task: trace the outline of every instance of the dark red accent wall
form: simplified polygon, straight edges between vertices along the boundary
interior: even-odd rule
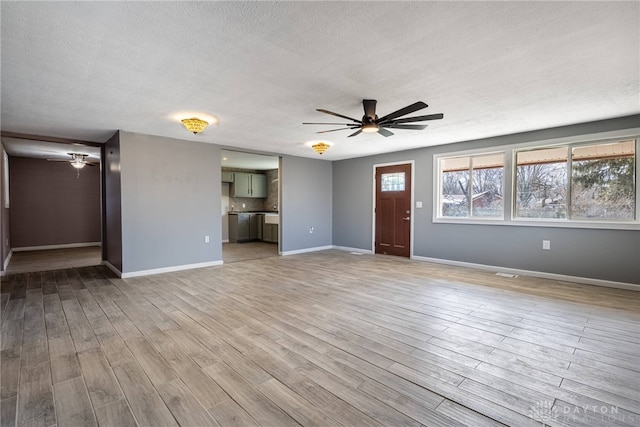
[[[68,162],[51,162],[41,159],[9,157],[9,181],[11,202],[10,217],[11,248],[97,242],[101,241],[100,180],[100,169],[98,165],[81,169],[78,177],[75,169]]]

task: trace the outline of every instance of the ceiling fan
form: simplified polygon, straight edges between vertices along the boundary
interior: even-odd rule
[[[84,166],[95,166],[97,163],[89,162],[85,159],[90,156],[88,154],[74,153],[66,153],[71,156],[71,160],[47,159],[48,161],[59,162],[67,162],[71,164],[75,168],[79,170],[80,169],[84,168]]]
[[[323,109],[317,109],[317,111],[349,120],[354,123],[304,123],[302,124],[323,125],[336,125],[347,126],[340,128],[317,132],[317,134],[349,129],[357,129],[357,131],[347,136],[350,137],[356,136],[362,132],[369,133],[378,133],[386,137],[394,135],[388,128],[396,129],[417,130],[424,130],[428,125],[406,124],[409,123],[442,119],[443,115],[442,113],[402,118],[400,117],[428,107],[426,103],[419,101],[415,103],[379,118],[376,114],[377,100],[363,99],[364,116],[360,120]]]

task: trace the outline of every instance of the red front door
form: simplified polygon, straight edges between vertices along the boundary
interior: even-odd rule
[[[401,165],[385,166],[376,168],[376,201],[375,216],[376,220],[375,231],[375,253],[410,257],[411,192],[411,164],[403,164]]]

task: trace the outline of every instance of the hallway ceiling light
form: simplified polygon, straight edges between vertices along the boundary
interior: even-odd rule
[[[331,146],[328,144],[324,142],[318,142],[311,146],[315,152],[316,150],[316,152],[321,155],[327,151]]]
[[[194,117],[194,118],[185,119],[181,120],[182,124],[184,125],[186,129],[193,133],[194,135],[199,133],[203,131],[209,124],[208,122]]]

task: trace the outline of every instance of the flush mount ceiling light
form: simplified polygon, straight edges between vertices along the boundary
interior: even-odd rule
[[[209,124],[208,122],[197,118],[190,118],[186,119],[182,119],[181,121],[185,128],[191,132],[195,135],[203,131]]]
[[[324,142],[319,142],[317,143],[316,143],[311,146],[314,151],[321,155],[327,151],[331,146],[328,144]]]

